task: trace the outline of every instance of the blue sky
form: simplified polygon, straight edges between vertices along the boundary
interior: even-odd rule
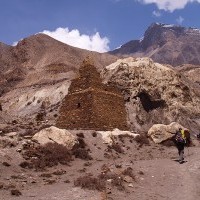
[[[101,52],[111,50],[131,40],[141,38],[149,25],[154,22],[158,22],[170,24],[175,24],[190,27],[200,28],[200,0],[0,0],[0,41],[7,44],[13,44],[21,39],[45,30],[45,33],[55,38],[71,45]]]

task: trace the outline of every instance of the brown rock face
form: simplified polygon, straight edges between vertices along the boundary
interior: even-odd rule
[[[114,63],[106,67],[106,68],[102,73],[102,77],[104,77],[104,83],[111,83],[116,85],[121,88],[125,96],[128,119],[131,130],[140,131],[146,131],[154,124],[169,124],[172,122],[176,122],[195,133],[199,132],[200,124],[200,89],[199,85],[195,84],[184,76],[181,72],[177,72],[174,68],[156,63],[155,63],[149,58],[131,58],[121,59]]]
[[[61,106],[60,111],[60,115],[57,121],[56,126],[60,128],[73,129],[84,129],[107,130],[111,130],[117,128],[123,130],[128,130],[126,113],[123,96],[118,88],[102,84],[101,81],[100,76],[93,64],[85,60],[82,65],[80,69],[80,77],[73,80],[69,89],[69,93],[64,99]]]

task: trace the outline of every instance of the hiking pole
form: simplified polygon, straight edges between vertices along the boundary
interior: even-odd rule
[[[189,160],[189,147],[187,147],[188,153],[188,162]]]

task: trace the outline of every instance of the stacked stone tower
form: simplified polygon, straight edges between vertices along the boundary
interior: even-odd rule
[[[117,128],[121,130],[128,130],[127,119],[123,96],[118,88],[112,86],[104,85],[100,79],[100,75],[97,71],[93,63],[87,57],[83,62],[79,70],[79,77],[73,80],[69,89],[68,95],[64,99],[60,108],[59,115],[56,126],[60,128],[71,129],[82,129],[105,130],[111,130]]]

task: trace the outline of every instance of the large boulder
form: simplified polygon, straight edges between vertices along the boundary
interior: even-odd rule
[[[114,139],[115,141],[115,137],[122,136],[127,136],[135,138],[140,136],[139,135],[139,134],[134,133],[129,131],[122,131],[116,128],[117,129],[115,129],[112,131],[99,131],[96,133],[100,133],[102,136],[102,140],[103,138],[104,143],[111,145],[115,142]]]
[[[78,144],[78,142],[77,138],[68,131],[64,129],[60,129],[56,127],[52,126],[51,127],[43,129],[37,133],[32,137],[32,140],[36,141],[41,145],[46,145],[48,143],[56,143],[61,144],[66,147],[70,150],[74,147],[75,144]]]
[[[158,144],[159,143],[161,143],[167,140],[171,139],[178,130],[180,128],[184,129],[185,131],[185,128],[181,125],[179,123],[173,122],[172,123],[168,125],[160,124],[155,124],[150,128],[148,132],[148,136],[151,137],[154,142]]]

